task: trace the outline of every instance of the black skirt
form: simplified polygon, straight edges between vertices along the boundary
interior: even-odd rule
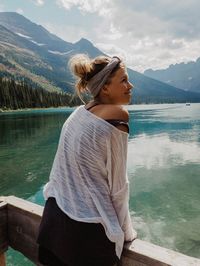
[[[39,229],[39,233],[37,241],[39,245],[39,253],[38,255],[40,263],[45,265],[58,266],[112,266],[120,261],[118,258],[115,251],[115,244],[108,239],[105,233],[103,226],[99,223],[88,223],[76,221],[67,216],[58,206],[55,199],[51,197],[46,202],[41,222]]]

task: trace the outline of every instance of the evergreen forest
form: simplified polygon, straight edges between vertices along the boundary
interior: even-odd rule
[[[43,89],[38,87],[34,88],[29,84],[23,81],[16,81],[13,79],[0,77],[0,109],[5,110],[12,110],[28,108],[46,108],[51,107],[74,106],[82,104],[80,100],[76,95],[74,97],[72,94],[64,92],[49,92]]]

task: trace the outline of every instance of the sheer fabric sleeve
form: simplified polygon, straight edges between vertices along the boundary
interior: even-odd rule
[[[129,184],[127,172],[127,154],[128,138],[128,134],[115,132],[117,133],[113,133],[108,144],[108,155],[107,159],[108,179],[109,186],[112,203],[117,215],[119,223],[124,233],[124,241],[131,241],[137,237],[137,232],[133,229],[129,209]]]

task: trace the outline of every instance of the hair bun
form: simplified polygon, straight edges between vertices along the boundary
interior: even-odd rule
[[[69,66],[72,72],[76,76],[81,79],[87,80],[87,75],[91,70],[92,69],[91,60],[86,54],[78,54],[74,56],[69,60]]]

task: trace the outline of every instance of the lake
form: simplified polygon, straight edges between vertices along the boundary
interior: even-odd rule
[[[188,107],[184,104],[163,104],[161,105],[134,105],[126,106],[130,114],[130,130],[128,148],[128,159],[127,166],[130,183],[130,209],[133,220],[133,224],[138,233],[138,238],[181,252],[187,255],[200,258],[200,104],[192,104]],[[44,185],[47,181],[56,150],[61,128],[64,122],[75,108],[63,108],[57,109],[53,109],[20,111],[0,113],[0,195],[13,195],[44,205],[42,190]],[[7,255],[7,264],[15,266],[34,265],[21,255],[10,249]]]

